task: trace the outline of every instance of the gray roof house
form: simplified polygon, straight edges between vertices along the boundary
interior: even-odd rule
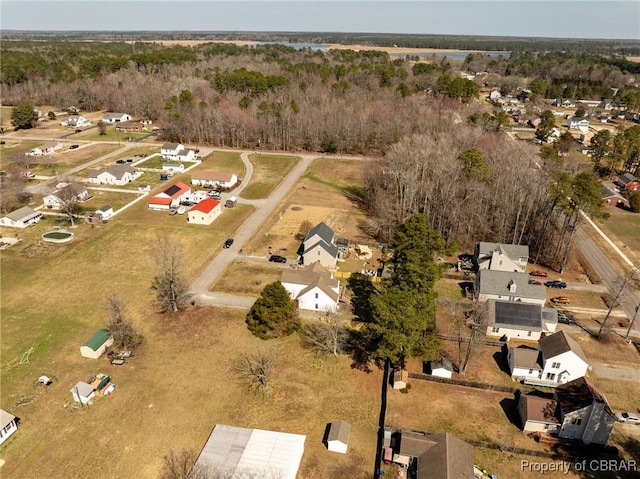
[[[393,462],[407,466],[408,470],[407,477],[413,477],[417,479],[473,479],[474,475],[473,464],[473,447],[466,442],[448,433],[444,433],[429,435],[423,433],[408,431],[401,431],[392,435]]]
[[[541,285],[529,284],[529,279],[527,275],[523,273],[503,271],[498,271],[487,269],[482,269],[477,272],[475,283],[475,291],[478,301],[482,302],[492,299],[506,301],[510,301],[544,305],[546,298],[546,288]]]
[[[304,240],[302,246],[302,256],[304,264],[311,264],[319,261],[322,266],[329,268],[335,268],[339,252],[339,248],[335,244],[335,234],[332,229],[327,226],[323,221],[309,231]]]
[[[486,332],[487,336],[514,338],[520,338],[534,341],[540,339],[542,332],[554,332],[557,325],[557,314],[556,310],[543,308],[538,304],[533,304],[520,302],[488,300],[487,309],[487,327]],[[545,309],[546,317],[542,316]]]
[[[0,219],[0,225],[19,228],[24,228],[35,225],[42,217],[42,213],[27,206],[25,206],[9,213]]]
[[[330,311],[336,311],[340,295],[340,282],[335,278],[333,274],[324,267],[317,261],[307,268],[291,269],[285,269],[282,274],[281,283],[289,293],[292,299],[297,300],[299,309],[301,309],[325,312]]]
[[[499,271],[507,271],[524,273],[526,268],[529,257],[529,249],[528,245],[499,244],[500,243],[478,242],[475,247],[474,258],[479,269],[487,269]]]

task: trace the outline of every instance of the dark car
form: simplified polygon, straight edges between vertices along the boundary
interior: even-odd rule
[[[550,288],[554,288],[565,289],[567,285],[565,282],[557,280],[551,280],[553,281],[548,281],[544,283],[545,286]]]
[[[75,144],[73,145],[72,145],[68,148],[71,150],[79,148],[79,145]]]
[[[532,276],[543,277],[547,277],[547,273],[543,271],[539,271],[537,270],[535,271],[531,271],[529,274]]]
[[[116,163],[119,164],[125,164],[126,162],[126,160],[124,159],[120,159],[116,160]]]
[[[558,312],[558,322],[562,324],[572,325],[575,324],[575,320],[570,316],[563,312]]]
[[[288,261],[287,260],[285,257],[278,255],[273,255],[269,257],[269,262],[272,262],[284,264]]]
[[[234,239],[230,238],[226,240],[224,244],[224,248],[226,249],[230,248],[233,243],[234,243]]]
[[[540,285],[544,284],[542,282],[538,280],[530,279],[528,282],[528,284],[535,285]]]

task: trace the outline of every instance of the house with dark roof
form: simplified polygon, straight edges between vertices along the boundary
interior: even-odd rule
[[[624,204],[625,200],[623,196],[619,193],[611,189],[606,186],[601,186],[601,196],[603,201],[605,205],[610,205],[617,206],[620,204]]]
[[[615,422],[615,416],[604,394],[597,389],[584,377],[557,386],[555,393],[555,398],[559,405],[561,426],[558,436],[562,438],[581,440],[584,444],[593,444],[606,445]]]
[[[339,253],[339,249],[335,244],[335,232],[323,222],[321,222],[309,231],[302,244],[301,253],[304,264],[311,264],[319,261],[322,266],[335,269]]]
[[[636,177],[630,173],[625,173],[618,176],[618,183],[621,188],[627,192],[631,191],[635,191],[640,189],[640,180]]]
[[[191,190],[189,186],[181,182],[176,182],[166,188],[162,191],[151,198],[149,202],[149,208],[156,210],[167,210],[178,207],[182,201],[186,200],[191,193]]]
[[[546,301],[546,288],[542,285],[529,284],[529,279],[526,274],[517,272],[502,271],[498,271],[487,269],[480,269],[476,275],[475,284],[475,291],[478,302],[484,302],[491,299],[502,301],[518,302],[531,304],[544,305]]]
[[[283,286],[289,293],[292,299],[297,300],[299,309],[323,312],[334,312],[337,310],[340,294],[340,283],[329,270],[322,266],[320,262],[316,262],[307,268],[291,269],[287,269],[283,271],[281,282]]]
[[[523,431],[530,432],[543,432],[554,435],[557,434],[560,428],[560,423],[558,411],[558,402],[552,398],[531,394],[521,394],[518,401],[518,411],[523,427]]]
[[[557,325],[557,310],[549,308],[544,308],[540,305],[527,303],[489,300],[487,306],[487,324],[486,335],[494,337],[506,337],[507,339],[518,338],[535,341],[540,339],[542,333],[555,332]]]
[[[142,172],[138,172],[132,167],[128,165],[122,165],[119,164],[111,166],[105,170],[92,171],[89,175],[89,183],[100,184],[116,185],[120,186],[125,185],[142,175]]]
[[[0,219],[0,225],[5,226],[19,228],[25,228],[29,226],[34,226],[42,217],[42,213],[27,206],[25,206],[9,213]]]
[[[523,273],[525,272],[529,256],[529,249],[528,245],[518,245],[480,242],[475,245],[474,258],[478,269],[486,269],[500,271],[518,272]]]
[[[406,467],[406,477],[418,479],[474,479],[473,460],[473,447],[466,442],[448,433],[434,434],[430,435],[411,431],[397,431],[391,436],[390,446],[393,451],[392,462]]]
[[[507,358],[512,378],[523,383],[551,387],[571,381],[586,375],[589,365],[582,349],[578,343],[563,331],[539,339],[537,350],[525,348],[509,348]]]

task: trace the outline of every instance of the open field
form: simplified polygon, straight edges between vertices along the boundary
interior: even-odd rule
[[[106,135],[100,135],[98,127],[85,130],[81,132],[70,136],[69,139],[72,140],[77,139],[95,141],[115,141],[122,142],[131,141],[149,134],[151,132],[123,132],[115,129],[115,127],[110,125],[106,127]]]
[[[607,211],[610,215],[608,219],[599,224],[601,228],[609,238],[623,250],[624,254],[628,256],[636,264],[640,264],[640,214],[625,211],[619,208],[608,208]]]
[[[160,153],[160,148],[155,146],[143,146],[139,147],[135,147],[130,149],[126,151],[126,155],[131,158],[139,157],[138,159],[157,153]]]
[[[34,157],[36,163],[29,170],[38,175],[52,176],[56,173],[60,174],[64,173],[73,168],[100,157],[118,150],[121,146],[110,144],[96,144],[83,146],[77,149],[73,150],[68,149],[71,143],[64,143],[63,148],[54,153],[50,158],[44,157]]]
[[[94,196],[85,202],[79,204],[81,213],[89,212],[93,212],[102,207],[108,205],[113,207],[114,211],[116,211],[140,196],[140,195],[130,193],[109,191],[102,191],[93,189],[89,189],[89,193]]]
[[[321,221],[325,222],[341,237],[348,238],[353,241],[372,241],[370,237],[361,231],[360,225],[366,221],[366,215],[360,210],[356,194],[363,185],[363,168],[361,160],[342,160],[330,158],[317,158],[311,165],[309,169],[279,206],[276,215],[265,223],[253,241],[244,249],[250,254],[268,254],[269,245],[275,251],[281,250],[283,255],[294,258],[300,243],[295,237],[299,230],[301,223],[306,220],[314,225]]]
[[[242,197],[248,199],[260,199],[267,198],[270,194],[290,171],[298,160],[298,158],[293,156],[286,156],[261,154],[259,155],[250,155],[249,157],[254,167],[253,175],[249,183],[241,193]]]
[[[159,153],[151,157],[135,166],[142,168],[147,168],[162,169],[163,165],[175,165],[177,168],[181,163],[177,161],[164,161]],[[190,166],[192,163],[188,163],[184,166]]]
[[[244,295],[254,297],[259,296],[262,290],[267,284],[280,280],[283,269],[277,266],[247,261],[238,260],[231,263],[220,278],[210,289],[212,291]]]
[[[231,171],[236,174],[239,179],[243,178],[246,172],[246,168],[240,156],[240,153],[220,150],[216,150],[202,159],[202,163],[199,169],[206,171]]]
[[[283,431],[307,435],[300,476],[305,478],[334,477],[365,478],[370,473],[374,459],[380,372],[368,374],[350,368],[348,357],[320,359],[312,352],[302,349],[296,336],[266,343],[250,335],[244,324],[244,314],[238,311],[204,308],[188,311],[176,317],[164,318],[151,312],[144,315],[145,342],[134,357],[122,367],[114,368],[105,360],[81,359],[76,347],[56,353],[56,360],[45,363],[38,359],[18,370],[25,375],[22,392],[28,395],[36,391],[30,376],[44,372],[57,379],[48,392],[29,404],[12,411],[22,419],[19,431],[4,447],[3,477],[31,477],[34,470],[47,471],[47,477],[120,477],[157,478],[163,454],[187,448],[199,451],[216,423]],[[278,372],[274,382],[275,394],[265,399],[247,393],[234,375],[233,368],[240,354],[263,348],[274,349],[278,355]],[[92,406],[76,410],[71,409],[69,388],[77,381],[100,371],[111,374],[117,390],[108,398],[97,398]],[[348,456],[329,453],[321,442],[325,425],[338,417],[353,424]],[[85,447],[89,443],[100,447]]]
[[[0,146],[0,169],[5,169],[9,163],[9,159],[13,157],[22,157],[25,153],[30,151],[34,148],[44,143],[43,141],[24,141],[12,139],[4,139],[3,137],[4,144]]]

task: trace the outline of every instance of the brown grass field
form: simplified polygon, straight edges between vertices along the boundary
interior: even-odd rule
[[[248,156],[254,168],[253,174],[248,184],[242,192],[241,197],[248,199],[260,199],[267,198],[287,174],[292,170],[299,158],[294,156],[287,156],[262,154],[254,155]]]
[[[282,268],[269,264],[238,260],[230,264],[223,275],[210,289],[212,291],[244,295],[254,297],[259,296],[264,287],[272,282],[280,280],[282,272]]]

